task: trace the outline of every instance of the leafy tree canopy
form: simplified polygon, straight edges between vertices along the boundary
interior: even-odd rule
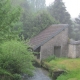
[[[17,35],[15,34],[19,33],[15,30],[15,25],[16,26],[18,26],[18,22],[20,18],[20,13],[21,11],[19,7],[15,8],[14,6],[14,9],[11,5],[10,0],[0,0],[0,40],[7,39],[15,38]],[[19,29],[17,27],[16,28]]]
[[[35,11],[41,10],[45,8],[46,7],[45,0],[28,0],[28,1],[31,5]]]
[[[22,15],[20,19],[20,20],[22,23],[22,27],[23,31],[21,35],[23,34],[23,35],[25,39],[30,38],[35,35],[36,35],[44,29],[50,25],[54,24],[55,23],[57,22],[53,19],[55,18],[51,18],[53,17],[45,10],[45,0],[25,0],[21,1],[21,0],[20,1],[18,0],[20,5],[23,10]],[[32,10],[31,6],[33,6],[34,9]],[[15,0],[11,0],[14,2],[13,5],[15,2]],[[17,6],[17,3],[16,4]]]
[[[75,22],[80,25],[80,16],[79,14],[78,18],[75,18]]]
[[[35,17],[30,17],[33,19],[29,22],[25,24],[27,24],[27,26],[23,28],[25,28],[23,33],[25,37],[26,39],[27,37],[30,38],[36,35],[46,28],[47,27],[48,27],[53,24],[56,24],[57,23],[55,19],[52,18],[50,14],[46,11],[39,11],[41,12],[37,12],[34,16]],[[26,31],[27,31],[27,32],[26,33]]]
[[[80,40],[80,14],[77,18],[76,17],[73,25],[72,28],[72,38],[75,40]]]
[[[48,7],[48,10],[53,17],[58,21],[61,23],[70,24],[71,24],[70,15],[67,11],[65,6],[63,2],[61,1],[63,0],[55,0],[53,4]]]

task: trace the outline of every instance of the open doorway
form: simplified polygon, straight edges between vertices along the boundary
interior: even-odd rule
[[[60,57],[61,53],[61,46],[54,46],[54,54],[56,57]]]

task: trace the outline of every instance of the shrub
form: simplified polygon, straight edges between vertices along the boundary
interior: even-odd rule
[[[30,75],[32,74],[32,71],[34,67],[32,65],[33,56],[32,53],[27,50],[27,46],[22,42],[16,41],[11,40],[13,41],[9,41],[2,43],[1,47],[1,51],[2,53],[0,55],[0,65],[1,69],[5,70],[12,74],[23,74],[24,73]],[[17,77],[20,77],[18,76],[14,75]],[[14,79],[17,80],[19,79]]]
[[[17,74],[12,75],[14,76],[13,80],[21,80],[22,79],[21,75]]]
[[[12,80],[13,76],[11,73],[5,70],[0,68],[0,80],[7,80],[5,79],[9,80]]]

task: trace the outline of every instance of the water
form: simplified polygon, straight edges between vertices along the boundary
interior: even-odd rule
[[[25,79],[28,80],[51,80],[49,76],[48,78],[48,74],[47,71],[44,70],[39,68],[36,68],[34,72],[34,76],[29,78],[30,79]]]

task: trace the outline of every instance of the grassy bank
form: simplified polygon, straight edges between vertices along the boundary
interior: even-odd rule
[[[57,80],[80,80],[80,59],[79,58],[75,59],[63,58],[56,58],[52,59],[48,58],[50,59],[46,59],[44,63],[45,65],[44,66],[49,68],[50,70],[55,71],[60,70],[64,70],[66,73],[63,74],[58,77]],[[45,66],[46,65],[48,66]]]

